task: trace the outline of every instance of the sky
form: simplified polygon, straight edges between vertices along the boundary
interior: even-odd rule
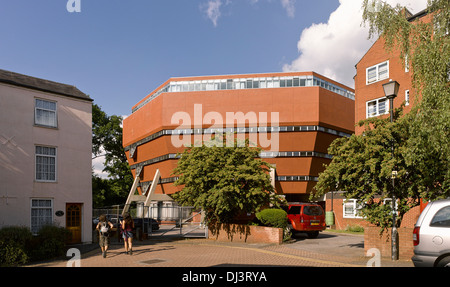
[[[171,77],[298,71],[313,71],[354,88],[355,65],[373,43],[375,39],[368,39],[368,28],[362,26],[361,9],[362,0],[132,0],[0,0],[0,69],[6,70],[76,86],[91,97],[108,115],[129,116],[134,105]],[[427,0],[386,0],[391,6],[399,3],[416,13],[426,8]]]
[[[131,107],[171,77],[294,71],[314,71],[353,87],[354,66],[373,42],[368,39],[367,28],[361,27],[360,5],[363,0],[135,0],[0,0],[0,69],[7,70],[76,86],[91,97],[106,113],[126,116],[131,113]],[[398,2],[417,12],[426,7],[426,0],[388,0],[392,3]],[[80,2],[80,12],[69,12],[66,4]]]

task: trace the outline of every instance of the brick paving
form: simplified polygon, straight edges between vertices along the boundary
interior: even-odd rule
[[[295,247],[295,244],[285,244],[279,245],[232,243],[217,242],[211,239],[192,239],[176,240],[169,238],[151,239],[140,241],[135,241],[133,247],[133,255],[125,254],[123,245],[119,243],[111,243],[106,259],[103,258],[99,247],[91,251],[81,254],[80,267],[212,267],[300,267],[365,267],[368,260],[360,251],[344,256],[338,253],[334,254],[329,251],[323,253]],[[70,258],[28,265],[30,267],[66,267]],[[383,259],[381,263],[382,267],[413,267],[412,263],[408,261],[400,261],[394,262]]]

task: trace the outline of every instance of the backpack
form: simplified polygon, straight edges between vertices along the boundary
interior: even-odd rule
[[[102,224],[100,228],[100,232],[104,235],[105,235],[109,232],[110,228],[110,227],[107,221],[106,222],[102,222]]]

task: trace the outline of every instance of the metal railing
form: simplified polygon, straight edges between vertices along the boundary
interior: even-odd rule
[[[204,213],[192,207],[177,206],[175,203],[152,203],[151,206],[144,206],[144,202],[139,202],[128,205],[114,206],[93,210],[93,214],[94,220],[103,214],[107,215],[109,221],[118,227],[119,220],[122,220],[122,212],[126,206],[127,211],[135,221],[136,227],[136,232],[139,239],[141,235],[154,236],[159,236],[170,235],[186,237],[208,237],[208,231],[207,227],[204,223]],[[120,242],[119,233],[118,238]]]

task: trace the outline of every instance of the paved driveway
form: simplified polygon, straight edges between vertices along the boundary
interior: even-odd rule
[[[320,233],[318,237],[314,239],[310,239],[304,234],[298,234],[293,237],[294,242],[286,245],[291,248],[300,250],[304,250],[316,253],[337,256],[361,258],[365,258],[364,249],[364,235],[351,235],[325,231]]]
[[[301,235],[296,236],[292,242],[280,245],[268,244],[223,243],[208,239],[172,240],[168,238],[146,240],[142,242],[136,241],[133,248],[134,252],[132,256],[124,254],[122,244],[115,243],[111,244],[107,258],[102,258],[98,247],[92,251],[86,253],[81,256],[80,266],[85,267],[105,266],[168,267],[232,267],[243,266],[247,267],[300,266],[323,267],[354,267],[358,266],[365,267],[369,259],[364,257],[363,236],[357,236],[326,232],[322,232],[317,239],[309,239],[305,236]],[[63,267],[72,261],[64,260],[54,260],[46,263],[31,264],[28,266],[53,266]],[[395,262],[382,260],[381,267],[398,266],[412,266],[411,262]]]

